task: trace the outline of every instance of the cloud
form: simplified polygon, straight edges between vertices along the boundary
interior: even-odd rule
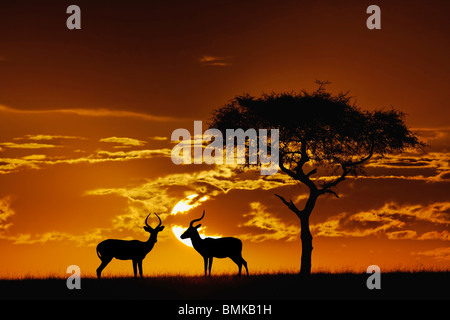
[[[289,225],[269,212],[267,212],[267,207],[258,202],[250,202],[251,211],[243,215],[244,217],[249,218],[245,223],[237,225],[240,227],[250,227],[257,230],[250,233],[242,234],[238,236],[240,239],[258,242],[269,240],[280,240],[284,239],[287,241],[292,241],[297,240],[300,232],[299,226],[295,225]]]
[[[353,237],[376,236],[384,236],[390,239],[405,239],[424,240],[433,239],[446,241],[450,240],[449,233],[445,230],[450,224],[450,202],[437,202],[426,205],[400,205],[394,202],[389,202],[384,204],[381,208],[365,211],[358,212],[353,214],[344,212],[332,217],[321,223],[317,223],[311,227],[312,232],[317,236],[332,237]]]
[[[417,237],[417,232],[413,230],[405,230],[401,231],[395,231],[387,233],[386,232],[386,236],[390,239],[398,240],[399,239],[416,239]]]
[[[31,160],[29,159],[23,159],[17,158],[13,159],[9,158],[0,158],[0,174],[8,174],[14,172],[15,172],[26,169],[38,169],[40,168],[39,164],[36,159]]]
[[[103,138],[98,141],[103,142],[120,144],[124,147],[138,146],[142,146],[146,144],[146,141],[139,140],[131,138],[123,137],[114,137],[116,136],[113,137]],[[115,146],[118,147],[122,147],[120,146]]]
[[[426,251],[412,252],[413,255],[420,255],[430,257],[436,260],[445,261],[449,261],[450,259],[450,247],[440,247],[435,249]]]
[[[11,227],[12,223],[10,222],[9,221],[11,217],[15,215],[14,211],[11,207],[11,197],[7,196],[8,197],[0,198],[0,238],[2,238],[2,236],[7,229]]]
[[[161,122],[166,122],[180,120],[177,118],[165,116],[158,116],[150,114],[123,110],[113,110],[101,108],[99,109],[85,109],[81,108],[67,109],[58,109],[36,110],[27,110],[17,109],[1,105],[0,106],[0,112],[20,114],[71,114],[80,116],[97,117],[110,117],[131,118],[135,118],[148,121]]]
[[[164,141],[168,140],[168,138],[163,136],[152,136],[154,137],[149,137],[150,140],[160,141]]]
[[[450,181],[450,170],[445,171],[441,172],[437,175],[432,177],[429,177],[428,181],[433,182],[437,182]]]
[[[0,143],[0,145],[1,145],[7,148],[16,149],[36,149],[51,148],[55,148],[60,146],[55,145],[38,143],[20,143],[6,142],[2,142],[4,143]]]
[[[39,141],[43,140],[48,141],[60,139],[71,139],[86,140],[86,138],[77,136],[54,135],[37,134],[28,134],[23,137],[13,138],[13,140],[28,140]]]
[[[450,152],[431,152],[424,154],[425,153],[411,152],[405,152],[405,153],[386,156],[384,158],[376,157],[370,161],[367,165],[367,167],[401,168],[416,167],[441,168],[449,168],[448,160],[450,159]]]
[[[204,170],[196,172],[171,174],[151,180],[144,184],[130,190],[134,192],[163,187],[182,186],[188,187],[190,191],[192,191],[202,196],[204,195],[215,196],[221,193],[225,193],[231,190],[267,190],[288,185],[289,182],[280,178],[288,179],[286,176],[274,178],[260,178],[259,174],[250,175],[246,178],[237,176],[232,167],[226,166],[214,166],[209,170]],[[112,191],[116,190],[128,192],[126,189],[111,189]]]
[[[204,55],[200,57],[199,61],[202,65],[211,66],[229,66],[231,65],[230,61],[229,63],[230,57],[223,57],[207,55]]]
[[[48,242],[61,241],[71,241],[75,242],[77,246],[94,246],[100,241],[104,239],[105,237],[103,233],[107,229],[94,229],[89,232],[79,235],[74,235],[66,232],[52,231],[46,232],[42,234],[38,234],[33,236],[30,234],[21,234],[13,236],[8,236],[4,238],[11,241],[15,244],[44,244]]]
[[[222,193],[226,193],[232,190],[267,190],[288,185],[291,183],[281,178],[288,178],[285,176],[270,178],[260,178],[259,174],[249,175],[245,177],[236,176],[236,172],[230,167],[226,166],[214,166],[212,169],[195,172],[170,174],[146,181],[144,184],[129,188],[101,188],[87,191],[86,194],[91,195],[97,195],[116,194],[124,197],[132,201],[139,200],[150,200],[156,195],[160,193],[164,194],[169,188],[185,187],[185,192],[189,194],[197,194],[196,199],[202,199],[203,196],[214,197]],[[181,199],[173,198],[175,202],[171,204],[170,208],[166,207],[163,212],[167,212],[172,209],[174,205]]]
[[[362,237],[374,235],[378,235],[386,232],[386,230],[399,228],[403,226],[403,222],[386,217],[380,216],[375,212],[361,212],[354,214],[342,213],[329,219],[325,222],[316,224],[311,226],[312,233],[317,236],[332,237]]]
[[[22,157],[23,160],[32,160],[30,161],[37,160],[44,160],[48,157],[46,155],[40,154],[33,154],[31,155],[30,155]]]
[[[100,150],[94,153],[84,157],[62,159],[59,157],[54,158],[44,155],[39,155],[35,154],[18,158],[0,158],[0,174],[7,174],[27,169],[41,169],[47,166],[62,164],[71,164],[71,165],[83,163],[95,164],[107,162],[111,162],[128,161],[138,159],[148,159],[156,157],[170,157],[172,149],[164,148],[162,149],[149,149],[139,150],[121,151],[113,152]]]
[[[85,163],[94,164],[108,162],[128,161],[138,159],[148,159],[156,157],[171,157],[171,149],[167,148],[131,150],[114,152],[101,149],[101,143],[119,144],[115,148],[136,148],[144,146],[148,142],[127,137],[119,137],[113,136],[100,139],[96,146],[90,142],[86,142],[88,139],[84,137],[65,135],[29,134],[21,137],[13,138],[16,142],[0,142],[0,174],[7,174],[28,169],[41,169],[50,166],[60,164],[76,164]],[[18,156],[16,152],[13,156],[8,156],[8,149],[39,150],[39,152],[34,151],[32,154]],[[45,149],[53,149],[60,148],[61,152],[56,153],[52,152],[46,153]],[[84,146],[91,148],[94,146],[95,150],[90,152],[81,150]],[[61,140],[58,144],[49,143],[57,140]],[[78,140],[71,144],[67,143],[70,140]]]
[[[382,158],[378,156],[373,158],[366,164],[365,169],[366,173],[357,177],[349,176],[345,179],[393,179],[408,180],[423,181],[432,183],[450,181],[450,152],[442,151],[444,152],[429,152],[425,154],[420,152],[408,152],[400,154],[388,155]],[[323,176],[310,178],[314,181],[324,181],[338,179],[337,175],[328,175],[324,174]]]
[[[431,144],[437,142],[437,140],[441,140],[445,139],[449,137],[450,129],[450,127],[422,127],[418,128],[412,128],[411,131],[415,132],[419,137],[427,143]]]
[[[164,148],[162,149],[146,149],[142,150],[122,151],[113,152],[105,151],[101,150],[96,153],[97,158],[93,159],[83,159],[91,163],[109,161],[126,161],[136,159],[147,159],[152,158],[156,156],[161,156],[170,157],[171,153],[171,149]]]
[[[445,230],[441,232],[436,231],[432,231],[424,233],[417,239],[421,240],[443,240],[450,241],[450,232],[449,232],[446,230]]]

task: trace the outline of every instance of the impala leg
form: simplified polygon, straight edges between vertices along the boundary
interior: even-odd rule
[[[100,280],[102,270],[103,270],[112,259],[113,258],[104,258],[101,263],[99,267],[98,267],[96,271],[97,272],[97,276]]]
[[[210,257],[209,260],[209,276],[211,276],[211,271],[213,259],[213,257]]]
[[[142,260],[140,260],[139,262],[138,260],[138,265],[140,277],[142,278],[143,274],[142,276]]]
[[[247,277],[249,274],[247,264],[247,262],[243,259],[242,259],[244,267],[245,267],[247,273]]]
[[[132,260],[133,266],[134,277],[137,278],[137,263],[139,263],[135,260]]]
[[[207,276],[207,268],[208,258],[206,257],[204,257],[204,272],[205,274],[203,275]]]
[[[247,272],[247,276],[248,274],[247,262],[241,257],[243,256],[238,256],[236,257],[229,257],[233,260],[232,261],[236,263],[239,269],[239,273],[237,274],[241,275],[242,267],[243,264]]]

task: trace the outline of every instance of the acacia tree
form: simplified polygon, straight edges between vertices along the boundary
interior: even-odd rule
[[[279,169],[293,179],[305,185],[310,191],[305,204],[301,207],[280,195],[276,195],[300,220],[301,232],[300,236],[302,249],[300,274],[309,275],[311,271],[312,237],[309,224],[309,219],[318,198],[324,195],[331,195],[339,197],[334,188],[349,176],[356,177],[363,173],[363,167],[375,155],[382,157],[388,154],[401,152],[408,148],[419,148],[424,145],[406,126],[404,120],[405,114],[395,110],[385,110],[365,111],[352,104],[347,93],[331,94],[324,89],[325,82],[316,82],[320,85],[317,91],[311,92],[304,91],[298,92],[264,94],[257,98],[247,94],[235,97],[226,105],[214,110],[209,123],[210,127],[218,129],[224,134],[227,129],[279,129]]]

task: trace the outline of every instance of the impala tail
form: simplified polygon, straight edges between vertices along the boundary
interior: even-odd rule
[[[100,256],[98,245],[96,249],[97,256],[101,259],[102,259],[101,254]]]

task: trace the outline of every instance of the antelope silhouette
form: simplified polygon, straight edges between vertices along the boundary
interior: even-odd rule
[[[193,224],[203,219],[205,214],[204,209],[201,218],[192,220],[189,227],[180,237],[182,239],[190,238],[194,248],[204,259],[204,264],[205,276],[207,276],[207,266],[209,261],[209,277],[211,274],[212,263],[214,257],[221,258],[229,257],[232,261],[236,263],[239,269],[239,275],[241,275],[242,265],[244,265],[248,276],[247,262],[242,258],[242,240],[233,237],[213,238],[208,238],[202,239],[198,232],[198,228],[202,225],[200,224],[194,226]]]
[[[128,240],[108,239],[103,241],[97,245],[97,255],[102,261],[100,265],[97,269],[97,275],[100,280],[102,270],[107,266],[110,261],[114,258],[121,260],[132,260],[133,265],[134,277],[137,278],[137,267],[139,267],[139,273],[142,279],[142,261],[152,249],[157,241],[157,236],[159,232],[163,230],[165,226],[161,226],[162,222],[158,215],[154,213],[159,221],[158,227],[152,228],[147,222],[150,213],[145,220],[144,230],[150,233],[149,239],[145,242],[134,240]]]

